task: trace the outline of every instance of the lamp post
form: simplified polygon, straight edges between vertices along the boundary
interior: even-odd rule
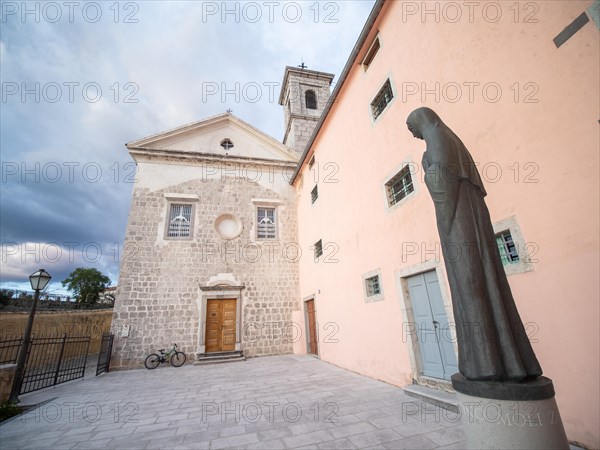
[[[43,268],[31,274],[29,278],[32,289],[35,291],[34,298],[22,343],[19,351],[15,376],[10,396],[9,401],[16,404],[20,401],[18,397],[21,389],[25,363],[35,314],[40,291],[44,289],[52,277]]]

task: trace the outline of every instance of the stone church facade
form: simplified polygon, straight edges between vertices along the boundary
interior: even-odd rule
[[[297,244],[296,190],[289,183],[303,149],[323,109],[333,75],[310,70],[287,67],[280,100],[285,109],[286,135],[284,145],[231,114],[227,113],[129,143],[126,148],[139,167],[134,189],[124,246],[126,255],[122,262],[112,326],[116,336],[113,353],[112,367],[139,367],[147,354],[175,343],[192,359],[204,359],[212,356],[259,356],[292,353],[294,340],[303,334],[292,321],[292,312],[300,308],[297,263],[303,251]]]

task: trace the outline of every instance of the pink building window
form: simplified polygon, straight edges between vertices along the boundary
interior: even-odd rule
[[[520,259],[518,254],[518,250],[516,245],[509,230],[507,230],[500,233],[496,234],[496,240],[500,254],[503,265],[512,264],[518,263]]]
[[[414,185],[410,173],[409,166],[405,166],[403,169],[386,183],[386,189],[388,200],[388,204],[390,207],[396,204],[406,197],[414,191]]]
[[[316,262],[321,255],[322,257],[323,251],[322,240],[318,240],[314,245],[314,256]]]
[[[394,96],[389,78],[380,90],[371,104],[372,113],[374,120],[378,118],[391,102]]]
[[[379,277],[380,276],[376,275],[365,280],[367,297],[370,297],[375,296],[381,293],[380,282]]]

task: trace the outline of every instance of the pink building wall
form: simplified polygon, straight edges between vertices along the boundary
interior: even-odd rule
[[[598,29],[591,21],[557,50],[552,39],[593,3],[588,1],[531,2],[528,10],[521,1],[518,20],[513,2],[499,2],[503,18],[492,24],[497,9],[475,10],[471,19],[468,8],[461,2],[462,18],[454,24],[456,12],[440,6],[439,23],[433,13],[421,17],[423,2],[386,2],[307,158],[314,153],[318,173],[304,165],[295,184],[298,191],[299,242],[306,249],[322,238],[325,254],[315,263],[310,254],[300,261],[300,293],[303,298],[314,296],[319,330],[319,355],[325,361],[400,386],[412,383],[416,371],[405,327],[407,300],[401,279],[406,272],[437,268],[443,296],[450,297],[441,255],[403,252],[413,242],[419,250],[433,249],[438,240],[433,205],[419,172],[413,176],[417,190],[395,209],[386,207],[383,183],[408,160],[420,165],[424,142],[414,139],[405,126],[406,116],[418,106],[430,106],[459,135],[479,165],[488,194],[486,200],[494,223],[514,215],[534,260],[533,271],[508,276],[518,307],[544,371],[554,381],[557,400],[569,439],[597,449],[599,445],[599,257],[599,159],[598,130],[600,87]],[[385,300],[367,304],[364,299],[363,274],[379,268]],[[394,90],[394,100],[374,123],[369,104],[388,77]],[[360,63],[377,32],[382,46],[366,72]],[[421,99],[422,83],[432,91],[440,83],[440,98],[431,93]],[[317,180],[320,198],[311,205],[311,192]],[[295,351],[302,354],[307,348],[304,341],[296,343]],[[455,85],[462,86],[462,96],[457,101]],[[431,11],[437,2],[425,2]],[[469,99],[469,83],[475,88]],[[294,318],[303,323],[302,312]],[[496,100],[496,86],[502,93]]]

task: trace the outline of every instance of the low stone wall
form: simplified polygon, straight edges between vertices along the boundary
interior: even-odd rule
[[[40,311],[36,313],[33,326],[32,334],[41,337],[62,337],[65,333],[69,336],[91,336],[88,354],[99,353],[102,333],[110,331],[112,318],[112,310],[95,310],[93,311]],[[12,337],[18,337],[24,333],[29,313],[17,312],[0,312],[0,340]]]
[[[9,398],[13,383],[17,365],[15,364],[7,364],[3,365],[0,365],[0,404],[5,403]]]

